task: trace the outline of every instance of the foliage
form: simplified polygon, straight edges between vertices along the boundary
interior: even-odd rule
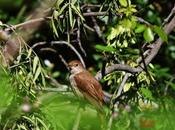
[[[148,128],[151,129],[173,129],[174,118],[172,113],[174,113],[174,102],[173,100],[175,88],[174,66],[175,54],[174,38],[173,34],[167,35],[164,30],[162,22],[165,16],[160,10],[164,10],[161,2],[154,2],[138,0],[134,1],[128,0],[117,0],[119,1],[101,0],[57,0],[53,2],[53,6],[49,8],[49,15],[46,19],[50,24],[46,23],[47,27],[46,26],[34,34],[33,38],[27,45],[21,38],[19,41],[24,44],[12,65],[7,68],[0,67],[0,125],[0,129],[4,129],[25,130],[29,129],[44,130],[66,130],[70,129],[75,130],[93,130],[102,129],[106,130],[127,129],[136,130]],[[115,71],[103,76],[101,82],[107,92],[112,94],[112,99],[109,106],[105,106],[103,114],[97,111],[93,106],[83,99],[73,95],[69,83],[67,70],[62,69],[63,61],[60,57],[62,54],[67,61],[78,57],[73,54],[76,50],[80,56],[87,60],[88,68],[94,75],[98,71],[115,64],[128,65],[132,67],[137,67],[142,63],[144,64],[143,53],[159,37],[165,43],[154,63],[150,63],[147,67],[144,66],[144,71],[130,75],[123,87],[123,93],[116,98],[119,88],[122,83],[123,79],[128,73],[123,71]],[[28,1],[20,0],[15,1],[10,0],[6,1],[0,1],[0,5],[3,5],[3,9],[0,9],[0,27],[4,30],[12,26],[8,24],[18,24],[26,18],[22,16],[27,14],[29,9],[32,10],[38,1],[31,2],[29,7]],[[57,46],[53,45],[53,40],[60,41],[66,41],[67,43],[63,49],[61,43]],[[46,67],[42,61],[48,59],[52,60],[51,67]],[[16,14],[11,14],[10,8],[7,8],[9,3],[13,3],[12,8]],[[49,41],[45,45],[37,44],[38,40]],[[1,43],[0,49],[4,49],[4,42]],[[15,29],[11,31],[17,35],[19,33]],[[73,50],[71,47],[66,45],[73,45]],[[139,57],[143,59],[138,61]],[[118,107],[114,108],[117,103]]]

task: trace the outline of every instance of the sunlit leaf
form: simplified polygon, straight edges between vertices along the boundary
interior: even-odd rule
[[[59,13],[57,12],[59,11],[54,10],[53,15],[54,19],[58,20]]]
[[[37,65],[38,67],[39,60],[38,56],[35,56],[33,62],[33,73],[35,73],[36,69]]]
[[[41,71],[41,66],[38,66],[38,67],[35,74],[33,81],[35,82],[39,75],[40,75]]]
[[[58,33],[54,22],[53,18],[51,19],[51,23],[53,30],[54,34],[58,37]]]
[[[69,20],[71,28],[73,27],[73,18],[71,6],[69,6]]]
[[[143,34],[144,38],[147,42],[152,42],[154,40],[154,36],[152,31],[149,27],[147,28],[146,28]]]
[[[127,1],[125,0],[119,0],[120,4],[125,7],[127,6]]]
[[[77,13],[75,14],[79,14],[77,15],[82,19],[80,20],[84,20],[84,19],[79,9],[80,8],[77,8],[73,5],[71,5],[72,9]]]
[[[69,4],[68,3],[66,4],[59,10],[57,15],[60,16]]]
[[[58,7],[65,1],[63,0],[57,0],[56,5]]]
[[[28,51],[28,54],[26,58],[27,59],[31,56],[32,52],[32,48],[31,47]]]

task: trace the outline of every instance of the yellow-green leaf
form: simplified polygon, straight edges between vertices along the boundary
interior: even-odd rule
[[[59,37],[58,34],[55,24],[53,19],[52,17],[51,22],[54,34],[58,37]]]
[[[78,7],[76,8],[72,3],[71,5],[72,9],[74,10],[77,15],[82,19],[80,20],[84,20],[84,18],[81,13]]]
[[[127,5],[127,1],[125,0],[119,0],[119,2],[122,6],[126,7]]]
[[[38,67],[35,74],[33,82],[35,82],[39,75],[40,75],[41,71],[41,66],[38,66]]]
[[[34,74],[36,70],[36,66],[37,67],[39,62],[39,58],[36,56],[35,55],[33,62],[33,72]]]
[[[73,18],[71,6],[69,6],[69,20],[71,28],[72,28],[73,24]]]
[[[145,40],[148,42],[152,42],[154,40],[154,36],[152,31],[149,27],[147,28],[146,28],[143,35]]]

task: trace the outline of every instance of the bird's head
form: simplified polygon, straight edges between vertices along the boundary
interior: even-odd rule
[[[81,62],[77,60],[74,60],[70,62],[69,61],[68,66],[70,70],[71,74],[76,74],[81,72],[85,70],[85,68],[84,68],[82,63]]]

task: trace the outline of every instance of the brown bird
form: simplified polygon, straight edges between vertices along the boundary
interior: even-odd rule
[[[77,60],[74,60],[70,62],[69,61],[68,65],[71,74],[69,78],[70,78],[71,85],[82,94],[85,98],[86,99],[92,104],[98,108],[101,108],[104,102],[104,94],[102,90],[101,84],[99,83],[97,79],[96,79],[84,68],[82,63],[81,62]]]

